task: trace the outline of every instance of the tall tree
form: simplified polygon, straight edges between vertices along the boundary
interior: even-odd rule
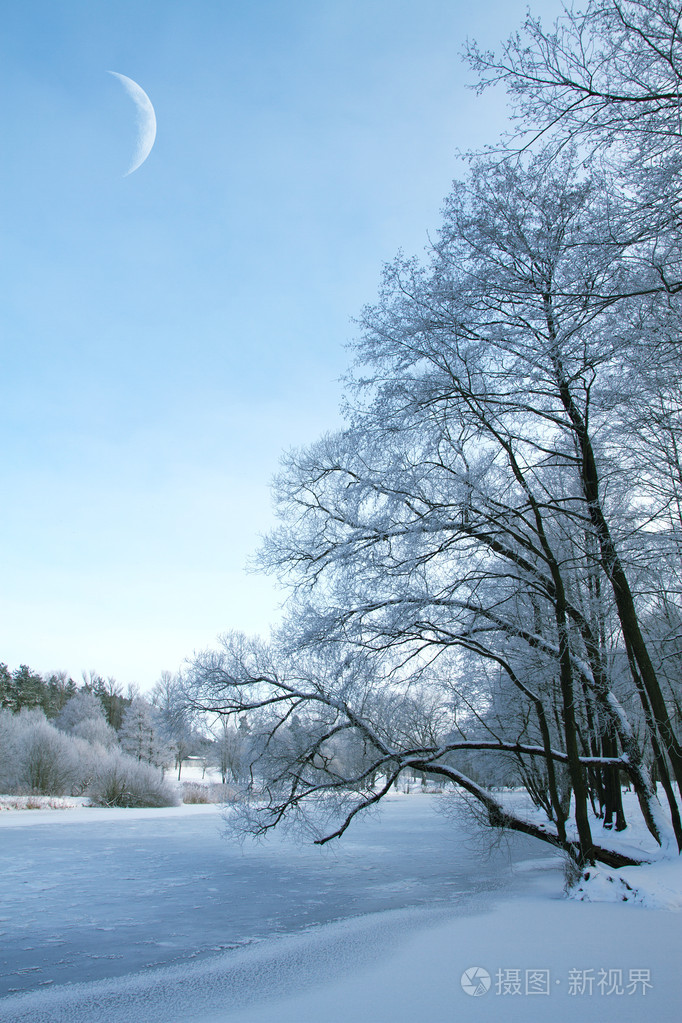
[[[593,241],[603,211],[599,191],[565,159],[559,163],[533,162],[528,168],[480,161],[447,201],[443,228],[428,266],[400,259],[386,270],[380,302],[364,312],[347,402],[348,428],[288,457],[275,487],[283,525],[265,544],[262,564],[290,581],[294,590],[283,665],[232,640],[223,654],[198,659],[192,678],[196,702],[231,714],[280,709],[268,726],[281,766],[268,774],[272,803],[262,812],[269,823],[300,807],[303,795],[350,789],[360,793],[335,833],[342,831],[359,807],[374,803],[402,770],[411,768],[451,777],[482,802],[492,819],[559,844],[583,861],[596,857],[614,861],[593,836],[588,810],[594,792],[623,827],[618,772],[629,771],[651,833],[663,843],[672,827],[682,845],[678,801],[669,788],[670,818],[661,811],[639,735],[643,728],[661,765],[677,769],[676,734],[644,634],[632,537],[640,547],[649,542],[623,450],[628,438],[605,440],[609,420],[628,396],[613,385],[637,351],[634,334],[614,330],[613,306],[623,307],[624,246]],[[531,795],[545,809],[551,826],[535,830],[465,772],[472,750],[514,759]],[[418,707],[428,705],[436,723],[453,702],[468,709],[455,735],[435,723],[429,736],[417,729]],[[344,759],[364,767],[344,774],[335,747],[342,738],[363,755]],[[509,713],[494,715],[493,678],[502,672]],[[574,821],[567,823],[566,781],[573,793]],[[642,705],[635,717],[624,709],[634,692]],[[301,743],[286,745],[295,716]],[[607,658],[607,639],[623,656]]]
[[[152,707],[146,700],[138,697],[134,699],[124,712],[123,721],[119,734],[119,739],[122,749],[140,762],[144,762],[157,766],[163,766],[168,758],[169,750],[161,735],[160,728]]]
[[[190,710],[183,701],[180,684],[178,677],[167,671],[162,672],[151,693],[151,702],[156,710],[159,729],[165,743],[173,752],[178,773],[178,782],[181,778],[182,766],[186,759],[193,754],[197,746],[198,740],[193,729]]]
[[[475,160],[446,202],[442,229],[427,264],[400,258],[387,268],[378,304],[365,310],[345,407],[347,428],[287,457],[274,487],[282,522],[263,547],[262,564],[292,586],[289,618],[273,651],[235,637],[196,659],[186,681],[191,701],[218,714],[256,716],[267,733],[260,769],[268,798],[245,822],[258,832],[302,812],[307,799],[322,794],[319,842],[342,833],[358,811],[380,800],[403,770],[415,769],[450,778],[481,803],[491,819],[566,848],[578,861],[619,859],[601,845],[588,810],[603,810],[605,826],[626,827],[620,795],[620,772],[630,775],[651,835],[682,850],[679,792],[682,776],[679,706],[663,652],[679,649],[680,565],[679,346],[681,281],[678,174],[680,163],[680,9],[668,0],[589,0],[583,13],[568,11],[549,33],[532,17],[498,57],[470,48],[481,85],[504,81],[529,134],[507,147],[506,158]],[[477,773],[493,759],[522,780],[546,823],[508,808]],[[660,804],[653,774],[663,780],[668,812]],[[337,823],[329,822],[330,794],[336,796]],[[536,156],[521,153],[534,142]]]
[[[117,730],[121,727],[126,706],[131,702],[123,696],[123,686],[113,677],[109,675],[106,679],[102,677],[91,672],[92,684],[92,691],[99,700],[106,714],[107,722],[113,729]]]

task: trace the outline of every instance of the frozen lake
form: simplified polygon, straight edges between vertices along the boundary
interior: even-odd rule
[[[0,819],[0,992],[6,996],[57,985],[97,981],[192,963],[241,950],[277,935],[293,935],[327,923],[370,914],[390,927],[444,910],[471,912],[494,892],[505,893],[522,884],[522,875],[514,875],[511,862],[549,855],[539,844],[520,838],[487,857],[464,829],[434,810],[438,796],[389,797],[382,811],[353,825],[341,841],[321,848],[275,836],[265,843],[243,845],[224,839],[221,812],[210,806],[151,811],[22,811]],[[397,911],[421,909],[416,915]]]

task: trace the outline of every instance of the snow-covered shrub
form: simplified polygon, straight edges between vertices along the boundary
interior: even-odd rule
[[[117,745],[118,741],[115,730],[107,723],[104,717],[100,718],[96,718],[86,719],[76,724],[70,732],[74,737],[78,737],[92,745],[107,748],[111,748]]]
[[[69,737],[73,747],[75,758],[75,768],[71,791],[71,795],[83,795],[89,788],[96,776],[100,765],[108,756],[109,748],[99,743],[92,743],[76,734]]]
[[[8,794],[36,794],[58,796],[71,793],[72,789],[78,785],[80,751],[72,738],[63,733],[47,720],[43,711],[38,709],[24,709],[18,713],[2,712],[0,716],[0,790]]]
[[[209,786],[204,784],[193,782],[186,782],[182,784],[183,796],[183,802],[187,804],[209,804],[213,801],[210,796]]]
[[[157,807],[178,805],[181,800],[176,787],[165,779],[159,769],[149,764],[138,761],[127,755],[116,750],[109,752],[103,757],[87,790],[91,803],[102,806],[137,807]]]
[[[41,709],[25,709],[17,713],[0,711],[0,792],[17,795],[39,794],[51,796],[80,795],[87,789],[97,773],[98,766],[108,755],[107,744],[114,733],[102,718],[86,718],[75,723],[72,734],[66,733],[47,720]],[[102,737],[105,743],[93,742],[78,734],[82,727],[95,738]]]
[[[17,714],[17,763],[18,785],[22,790],[37,794],[59,796],[70,792],[77,775],[77,756],[73,741],[48,722],[42,712],[32,711]]]
[[[237,801],[240,797],[239,792],[232,786],[228,784],[216,783],[185,782],[182,787],[183,791],[183,802],[187,804],[212,804],[231,803]]]

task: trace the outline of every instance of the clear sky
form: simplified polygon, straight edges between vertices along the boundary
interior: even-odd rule
[[[268,487],[282,451],[335,427],[353,317],[375,295],[382,265],[399,250],[422,253],[452,179],[464,172],[455,152],[494,141],[506,119],[504,95],[476,97],[459,54],[467,36],[492,47],[522,22],[525,0],[202,0],[8,0],[3,6],[0,45],[2,156],[0,163],[0,344],[1,352],[0,661],[44,671],[93,669],[145,688],[228,628],[266,634],[282,600],[272,581],[247,573],[244,565],[273,521]],[[155,109],[159,133],[147,162],[125,178],[135,147],[135,106],[110,69],[132,78],[147,92]],[[558,4],[538,0],[533,10],[552,20]]]

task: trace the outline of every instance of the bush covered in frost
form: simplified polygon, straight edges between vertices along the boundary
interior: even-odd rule
[[[92,803],[103,806],[148,807],[177,805],[181,799],[174,783],[165,780],[161,769],[127,755],[111,743],[117,740],[101,714],[96,714],[86,699],[74,698],[57,721],[58,727],[47,719],[40,709],[24,709],[17,713],[0,710],[0,792],[9,795],[43,795],[57,797],[65,795],[88,795]]]
[[[178,805],[181,801],[177,788],[163,777],[161,770],[115,750],[108,752],[101,758],[87,792],[92,803],[99,806],[136,807],[154,807]]]
[[[3,712],[0,716],[0,788],[4,793],[23,794],[35,794],[59,796],[71,793],[74,787],[78,788],[79,774],[79,749],[73,739],[54,727],[46,718],[42,710],[33,709],[14,714]]]
[[[21,755],[20,783],[34,794],[61,796],[69,792],[77,778],[78,767],[74,742],[44,719],[35,721],[24,733]]]
[[[223,804],[236,802],[239,798],[239,792],[235,787],[227,784],[217,783],[184,782],[182,786],[183,800],[184,804]]]
[[[107,725],[93,719],[82,719],[69,735],[46,719],[42,709],[24,709],[18,713],[0,711],[0,793],[11,795],[46,795],[50,796],[81,795],[89,790],[100,772],[100,766],[108,761],[110,738]],[[91,741],[81,734],[91,722],[93,726]]]

